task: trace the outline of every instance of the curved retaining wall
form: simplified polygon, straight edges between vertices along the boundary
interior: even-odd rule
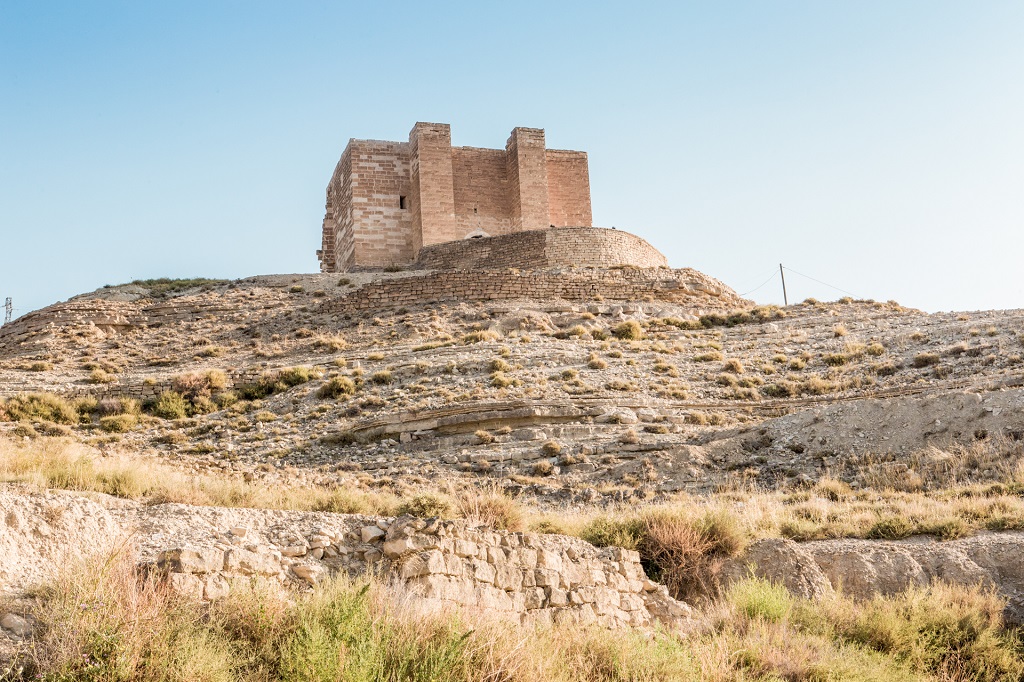
[[[622,266],[645,268],[668,267],[665,256],[643,239],[627,232],[611,229],[583,227],[568,227],[520,232],[504,235],[436,244],[422,248],[413,268],[435,270],[498,269],[502,268],[589,267],[606,268]]]
[[[441,270],[408,277],[372,282],[347,295],[325,301],[316,312],[339,313],[453,301],[484,300],[504,300],[520,298],[578,300],[593,300],[598,297],[610,300],[658,300],[688,305],[696,309],[734,308],[746,302],[725,285],[694,270],[644,269],[628,267],[608,270],[481,270],[461,271]]]

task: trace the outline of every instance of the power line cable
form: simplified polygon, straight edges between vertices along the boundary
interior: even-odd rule
[[[767,279],[760,285],[751,290],[739,295],[744,298],[745,296],[758,290],[767,284],[775,278],[779,273],[773,271],[772,275]]]
[[[815,282],[831,288],[851,296],[857,296],[856,294],[827,283],[817,279],[794,270],[788,266],[784,266],[784,269],[793,273],[804,277]]]

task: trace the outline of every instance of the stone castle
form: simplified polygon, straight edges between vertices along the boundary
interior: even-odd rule
[[[543,129],[515,127],[503,150],[452,146],[450,126],[446,124],[416,122],[406,142],[351,139],[340,159],[328,186],[321,249],[317,253],[323,273],[412,264],[424,247],[476,237],[489,237],[561,227],[590,227],[592,223],[587,156],[585,152],[547,149]]]

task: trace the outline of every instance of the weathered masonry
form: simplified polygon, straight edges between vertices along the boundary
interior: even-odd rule
[[[503,150],[452,146],[449,124],[415,123],[407,142],[350,139],[328,184],[322,243],[318,254],[323,272],[347,271],[356,268],[376,268],[413,263],[424,246],[465,239],[568,226],[589,227],[592,223],[588,165],[586,152],[546,149],[543,129],[514,128]]]

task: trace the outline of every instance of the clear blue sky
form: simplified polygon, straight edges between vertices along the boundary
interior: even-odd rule
[[[764,281],[780,263],[858,295],[934,310],[1024,307],[1024,2],[907,0],[626,3],[120,2],[3,1],[0,10],[0,296],[13,296],[18,314],[100,286],[148,277],[239,277],[253,274],[316,271],[325,186],[348,137],[404,139],[416,120],[450,122],[456,145],[501,147],[514,125],[545,127],[549,146],[589,151],[595,224],[634,231],[664,250],[673,266],[694,266],[744,293]],[[843,294],[793,274],[789,278],[791,298],[834,299]],[[751,295],[762,303],[781,300],[777,279]]]

